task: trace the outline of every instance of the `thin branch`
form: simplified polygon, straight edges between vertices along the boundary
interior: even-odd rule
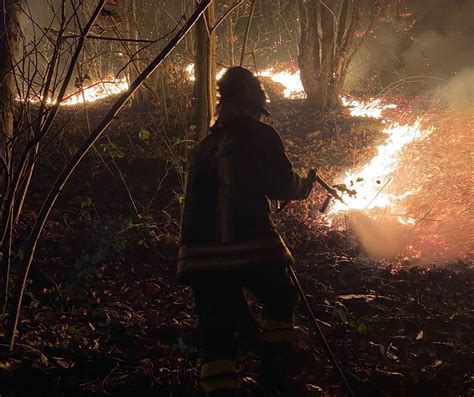
[[[249,14],[248,21],[246,28],[243,45],[242,44],[242,49],[240,62],[240,66],[243,66],[244,60],[245,60],[246,50],[247,45],[250,33],[251,26],[254,14],[256,2],[256,0],[252,0],[251,9]]]
[[[153,44],[161,40],[162,40],[162,38],[154,39],[156,40],[144,39],[120,38],[114,37],[102,36],[92,35],[88,35],[86,39],[93,40],[113,41],[120,42],[141,43],[148,43]],[[77,38],[81,36],[77,34],[76,34],[70,34],[63,37],[64,39]]]
[[[245,1],[243,0],[239,0],[239,1],[229,8],[219,19],[211,29],[211,33],[214,32],[231,13]]]

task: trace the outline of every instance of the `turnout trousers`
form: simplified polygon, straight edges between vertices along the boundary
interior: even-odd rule
[[[246,335],[240,330],[250,328],[243,323],[249,320],[249,311],[243,289],[247,289],[263,306],[262,319],[260,326],[264,347],[262,382],[265,389],[271,391],[281,389],[287,370],[289,353],[294,337],[294,313],[298,298],[297,290],[287,272],[286,266],[281,265],[268,265],[255,268],[209,272],[197,282],[193,283],[193,287],[199,320],[199,331],[203,353],[201,373],[201,385],[204,390],[212,395],[221,395],[222,390],[235,390],[240,388],[240,379],[235,360],[239,342],[245,343]]]

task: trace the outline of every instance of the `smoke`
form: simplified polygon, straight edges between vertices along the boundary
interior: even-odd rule
[[[364,252],[370,257],[374,259],[390,258],[394,258],[399,254],[402,249],[400,242],[401,237],[399,233],[395,233],[395,226],[399,226],[392,223],[390,224],[386,222],[377,221],[373,219],[364,211],[351,210],[348,214],[348,219],[350,228],[357,237]]]
[[[466,83],[471,82],[469,70],[472,66],[474,57],[474,25],[471,20],[474,13],[474,0],[433,0],[429,1],[417,0],[407,4],[405,9],[398,17],[385,19],[379,22],[365,39],[364,44],[352,62],[345,88],[356,90],[361,90],[370,87],[375,91],[397,89],[402,88],[404,93],[418,94],[431,92],[433,88],[443,86],[455,79],[457,85],[465,85],[460,76],[468,79]]]
[[[439,97],[450,107],[467,107],[466,111],[471,112],[474,105],[474,68],[466,68],[457,73],[456,76],[447,83],[439,88]]]
[[[367,87],[377,89],[384,87],[399,79],[400,75],[398,71],[403,64],[400,58],[399,49],[402,35],[401,30],[405,24],[402,20],[403,25],[400,28],[395,25],[386,23],[382,23],[370,34],[364,40],[364,44],[355,55],[350,65],[344,86],[351,91],[356,91],[360,90],[365,91]]]
[[[355,235],[362,251],[367,257],[376,260],[387,259],[391,260],[402,259],[421,265],[426,264],[445,264],[468,256],[474,251],[474,226],[472,220],[472,211],[461,209],[463,216],[450,211],[451,218],[447,218],[440,214],[432,216],[440,219],[433,219],[429,216],[424,219],[420,219],[410,225],[401,224],[395,218],[385,217],[374,220],[368,212],[351,210],[348,214],[347,218],[350,232]]]

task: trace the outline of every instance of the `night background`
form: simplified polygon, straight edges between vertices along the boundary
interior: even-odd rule
[[[269,116],[264,119],[279,132],[295,169],[303,176],[312,168],[342,196],[343,204],[317,184],[307,200],[287,203],[272,218],[296,260],[294,269],[323,332],[357,396],[474,396],[473,142],[474,120],[474,1],[470,0],[106,0],[2,0],[0,10],[0,237],[0,396],[205,396],[199,386],[198,321],[191,289],[176,282],[176,267],[184,193],[185,165],[194,147],[208,135],[218,104],[217,82],[229,67],[240,65],[252,71],[265,87]],[[291,373],[298,396],[343,396],[347,394],[301,302],[296,317],[299,337],[291,362]],[[258,396],[259,357],[256,336],[248,336],[239,361],[244,396]],[[262,306],[249,295],[249,305],[259,318]]]

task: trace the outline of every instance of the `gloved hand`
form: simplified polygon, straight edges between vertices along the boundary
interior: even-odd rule
[[[308,173],[307,178],[308,179],[313,183],[316,181],[317,174],[315,169],[311,169]]]

